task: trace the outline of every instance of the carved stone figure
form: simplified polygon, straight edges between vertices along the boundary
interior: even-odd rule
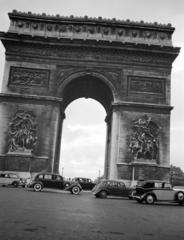
[[[37,125],[35,120],[35,116],[30,112],[18,111],[13,118],[9,125],[9,138],[10,136],[9,145],[9,152],[32,152],[37,141]]]
[[[156,123],[155,123],[150,119],[152,118],[145,115],[143,117],[133,121],[133,126],[132,128],[133,132],[131,136],[130,135],[129,149],[133,155],[134,156],[134,160],[140,159],[151,160],[156,160],[157,162],[158,158],[159,142],[158,143],[159,128]]]

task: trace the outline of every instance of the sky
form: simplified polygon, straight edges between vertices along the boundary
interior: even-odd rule
[[[171,80],[171,105],[175,107],[171,114],[171,125],[170,160],[171,164],[180,167],[184,170],[184,97],[183,91],[184,89],[184,29],[183,25],[184,21],[184,0],[91,0],[4,0],[0,0],[0,31],[7,31],[9,26],[8,12],[10,12],[14,9],[20,11],[36,13],[44,13],[54,15],[58,14],[64,16],[82,16],[110,18],[114,18],[124,20],[129,19],[133,21],[157,22],[164,24],[171,23],[175,30],[173,37],[173,45],[177,47],[181,47],[180,53],[173,65]],[[70,104],[65,111],[66,117],[63,127],[60,168],[60,172],[66,177],[89,177],[93,179],[103,174],[105,151],[106,125],[104,121],[105,117],[105,111],[101,104],[91,99],[78,99]],[[0,43],[0,81],[2,80],[4,68],[4,48]]]

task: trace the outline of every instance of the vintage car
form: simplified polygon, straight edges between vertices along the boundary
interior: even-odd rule
[[[44,172],[36,174],[36,176],[27,184],[27,188],[32,188],[37,192],[41,191],[44,188],[57,189],[70,191],[71,193],[76,195],[80,193],[82,189],[81,185],[77,182],[70,182],[70,184],[66,183],[64,179],[61,175],[57,174],[49,173],[42,173]]]
[[[22,183],[23,185],[22,179],[20,179],[16,173],[10,172],[3,172],[1,173],[0,174],[0,185],[3,186],[10,186],[17,187],[21,185]]]
[[[144,181],[136,187],[136,192],[134,195],[134,199],[138,202],[140,203],[145,202],[148,204],[154,204],[154,202],[164,201],[169,202],[175,202],[180,204],[180,205],[184,203],[184,189],[180,188],[181,187],[173,188],[172,188],[171,184],[164,181],[150,180],[148,181]]]
[[[93,195],[94,195],[98,198],[106,198],[108,196],[114,196],[125,197],[129,197],[131,195],[132,191],[132,189],[131,188],[127,188],[124,182],[116,180],[103,180],[95,186],[92,190]]]
[[[96,184],[89,178],[76,177],[71,180],[78,182],[81,186],[83,190],[92,190]]]

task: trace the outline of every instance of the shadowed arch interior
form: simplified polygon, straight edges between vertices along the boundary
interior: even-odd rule
[[[89,75],[85,76],[82,76],[75,79],[70,82],[65,88],[63,92],[64,109],[73,101],[77,99],[82,97],[95,99],[103,105],[107,113],[109,112],[113,99],[113,95],[108,85],[101,80],[100,79],[93,76],[87,76]]]

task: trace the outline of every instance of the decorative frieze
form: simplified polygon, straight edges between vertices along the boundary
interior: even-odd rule
[[[132,76],[128,76],[127,81],[128,79],[128,95],[135,94],[153,94],[156,96],[160,97],[164,97],[165,95],[165,79],[159,78],[148,77]]]
[[[46,87],[46,89],[49,85],[49,72],[48,70],[36,69],[27,68],[17,67],[12,67],[10,68],[9,81],[9,85],[18,85],[29,86],[42,87]]]
[[[45,14],[40,15],[36,14],[18,12],[14,10],[9,16],[11,20],[11,24],[9,32],[15,32],[21,34],[27,34],[33,36],[38,36],[59,38],[80,39],[84,40],[89,39],[98,41],[121,42],[128,42],[144,44],[151,45],[149,44],[167,46],[172,46],[171,36],[174,30],[174,29],[170,24],[166,25],[156,23],[134,22],[129,20],[123,21],[123,20],[96,18],[88,18],[87,16],[79,18],[74,16],[68,17],[63,17],[58,15],[54,16],[48,16]]]

